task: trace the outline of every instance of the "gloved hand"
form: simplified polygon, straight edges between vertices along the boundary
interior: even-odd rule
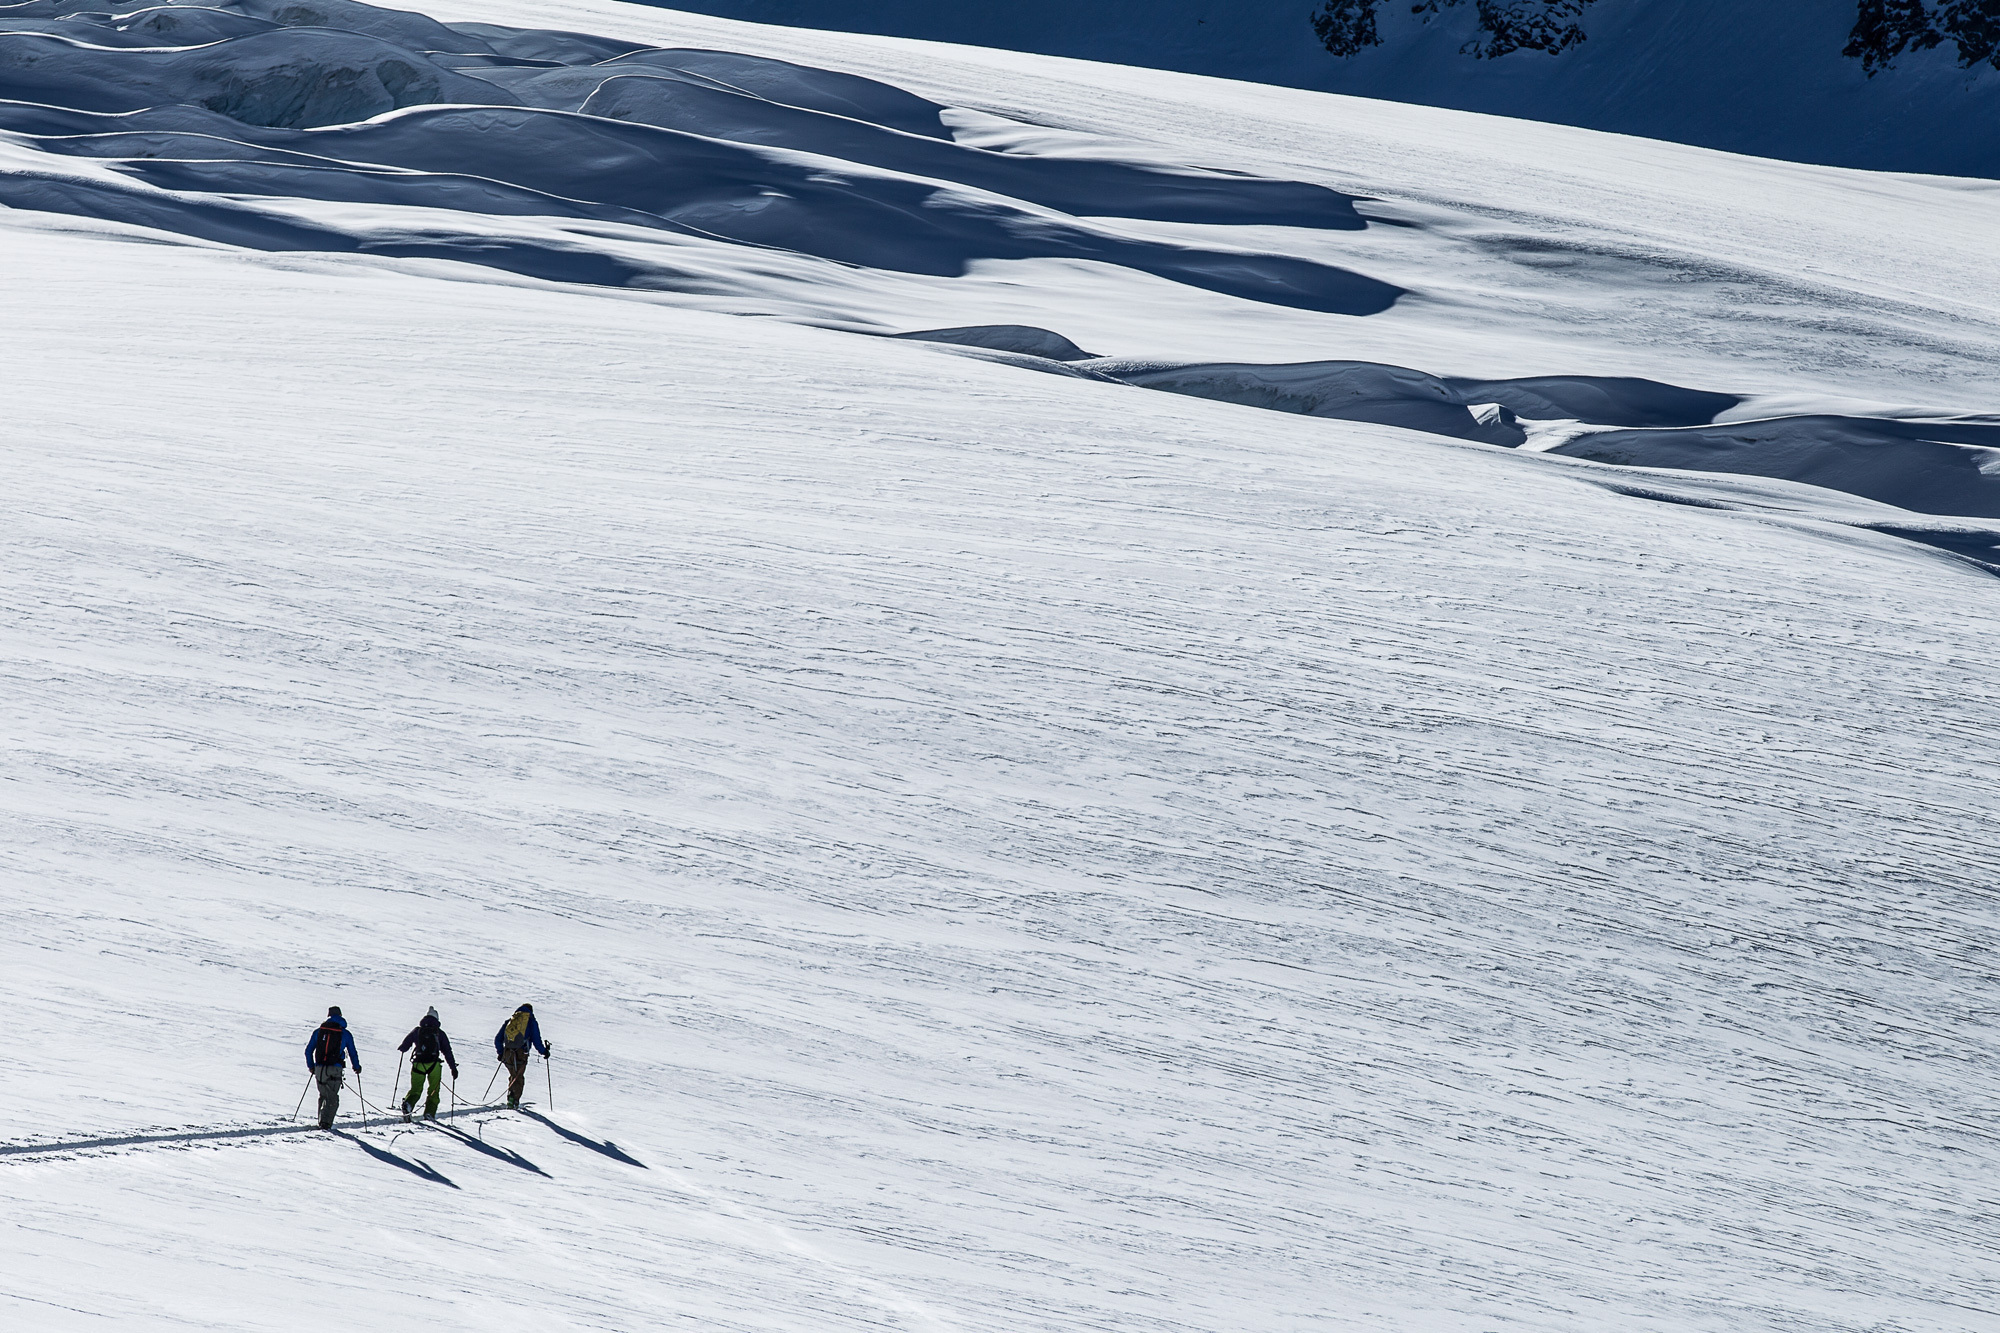
[[[362,1072],[361,1067],[357,1064],[354,1069],[354,1072],[359,1076]]]

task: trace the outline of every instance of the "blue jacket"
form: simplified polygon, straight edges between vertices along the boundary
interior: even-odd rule
[[[546,1059],[548,1052],[540,1033],[538,1023],[534,1016],[530,1015],[526,1031],[526,1044],[532,1047]],[[505,1055],[505,1022],[496,1033],[494,1043],[497,1055]]]
[[[327,1020],[342,1029],[342,1050],[347,1060],[351,1061],[355,1072],[360,1073],[361,1067],[352,1035],[345,1030],[347,1026],[344,1018],[335,1017]],[[315,1068],[314,1048],[317,1043],[318,1029],[316,1028],[305,1045],[305,1060],[309,1069]]]

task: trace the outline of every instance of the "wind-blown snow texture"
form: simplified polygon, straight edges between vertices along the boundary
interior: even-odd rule
[[[1997,335],[1991,195],[1447,113],[1022,56],[764,29],[599,3],[538,12],[498,2],[420,18],[342,7],[286,29],[275,6],[87,20],[89,42],[25,32],[42,95],[6,104],[0,355],[8,369],[0,836],[8,1043],[0,1309],[20,1327],[873,1330],[1183,1333],[1998,1329],[1993,859],[2000,524],[1980,519]],[[434,1002],[479,1094],[491,1031],[531,999],[555,1048],[552,1112],[290,1134],[305,1034],[330,1002],[355,1024],[370,1103],[387,1103],[395,1040]],[[189,48],[116,46],[119,27],[201,35]],[[486,105],[389,104],[478,79]],[[1651,470],[1574,456],[1671,449]]]
[[[1376,13],[1382,44],[1341,60],[1328,54],[1309,25],[1319,0],[1013,0],[1005,4],[939,4],[931,0],[676,0],[673,6],[746,20],[889,34],[1109,61],[1570,124],[1771,157],[1880,170],[2000,178],[2000,71],[1985,62],[1963,69],[1953,45],[1900,56],[1892,70],[1871,77],[1861,61],[1842,54],[1857,19],[1855,0],[1594,0],[1580,17],[1588,39],[1557,56],[1525,49],[1491,60],[1464,51],[1482,37],[1472,3],[1421,18],[1414,3],[1384,3]]]
[[[1208,168],[947,103],[874,78],[760,55],[434,20],[339,0],[324,7],[249,0],[235,8],[102,14],[75,0],[29,0],[0,14],[0,127],[17,146],[0,194],[12,206],[83,214],[240,246],[469,261],[536,278],[705,296],[864,329],[900,302],[882,289],[920,278],[962,278],[981,262],[1058,263],[1068,270],[1035,283],[1073,297],[1076,264],[1113,278],[1123,305],[1149,307],[1158,281],[1205,305],[1362,317],[1390,313],[1413,287],[1355,267],[1388,246],[1356,233],[1405,229],[1436,251],[1466,220],[1391,206],[1324,182]],[[1832,403],[1777,417],[1754,395],[1574,373],[1545,364],[1524,384],[1346,360],[1279,366],[1125,358],[1079,368],[1131,384],[1316,415],[1382,422],[1509,446],[1532,447],[1617,462],[1748,473],[1813,482],[1926,513],[2000,518],[2000,418],[1932,410],[1880,415]],[[1586,268],[1591,290],[1671,281],[1676,260],[1614,240],[1571,246],[1480,236],[1503,266]],[[1071,330],[1031,327],[1014,353]],[[1799,318],[1819,340],[1827,335],[1814,303]]]

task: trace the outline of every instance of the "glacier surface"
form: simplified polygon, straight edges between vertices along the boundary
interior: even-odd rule
[[[38,3],[1,10],[0,353],[8,370],[0,837],[9,1028],[0,1309],[12,1327],[867,1330],[1952,1333],[2000,1328],[1994,1019],[1999,527],[1983,504],[2000,313],[1992,194],[1947,183],[1773,163],[1556,127],[1002,52],[767,28],[598,1],[437,3],[428,14],[254,2],[112,14]],[[396,1038],[435,1003],[482,1106],[487,1033],[531,999],[556,1053],[530,1076],[531,1112],[294,1132],[301,1042],[329,1002],[355,1024],[369,1104],[387,1105]]]

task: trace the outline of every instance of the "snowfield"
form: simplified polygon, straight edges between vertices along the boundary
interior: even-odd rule
[[[395,106],[353,122],[251,124],[211,108],[80,107],[114,48],[18,29],[80,69],[24,96],[0,54],[0,363],[7,367],[0,689],[0,949],[8,1011],[0,1315],[15,1328],[1509,1333],[1950,1333],[2000,1329],[1995,799],[2000,679],[1996,202],[1981,186],[1792,166],[1580,131],[1024,55],[747,26],[618,4],[469,2],[435,19],[596,34],[599,61],[488,53],[571,97],[611,60],[627,111],[740,116],[700,131],[524,102]],[[531,1112],[289,1133],[307,1033],[333,1002],[354,1025],[369,1104],[388,1105],[398,1039],[435,1003],[479,1106],[493,1028],[532,1000],[555,1055],[530,1071]],[[137,98],[241,95],[249,59],[344,58],[382,35],[278,24],[249,3],[142,20],[200,31]],[[797,105],[805,79],[741,56],[878,81],[873,120]],[[728,53],[738,83],[708,92],[687,51]],[[818,148],[754,137],[806,124]]]
[[[2000,142],[1988,131],[2000,114],[2000,69],[1985,59],[1964,67],[1955,41],[1904,55],[1872,78],[1861,60],[1843,54],[1863,10],[1976,11],[1984,1],[1931,0],[1927,6],[1832,0],[1590,0],[1558,7],[1528,0],[1446,4],[1424,15],[1417,3],[1380,3],[1373,12],[1382,44],[1334,58],[1311,27],[1322,0],[1154,0],[1013,0],[1001,6],[915,0],[679,0],[680,7],[763,23],[847,29],[1085,58],[1560,123],[1791,160],[1872,169],[1992,178],[2000,174]],[[1558,24],[1577,18],[1588,39],[1556,56],[1529,49],[1486,60],[1466,52],[1492,43],[1478,13],[1530,15],[1551,10]]]

